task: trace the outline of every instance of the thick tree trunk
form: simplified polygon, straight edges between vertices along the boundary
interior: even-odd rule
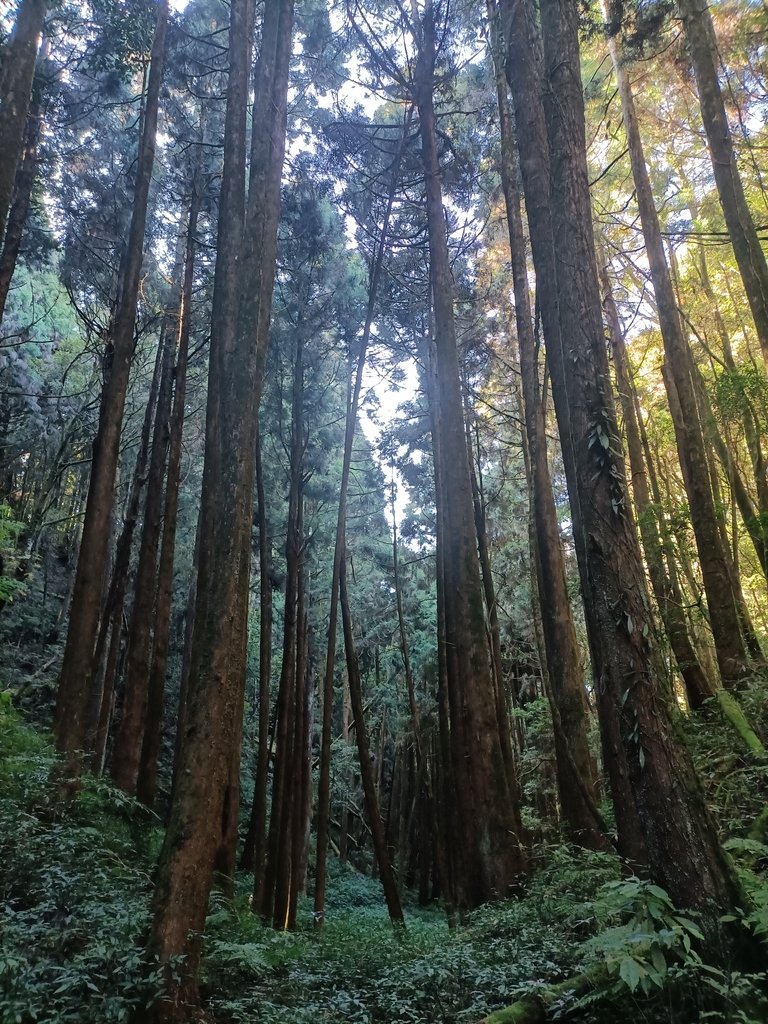
[[[698,909],[710,942],[719,942],[722,909],[740,905],[744,897],[722,847],[686,747],[677,740],[667,697],[657,684],[651,622],[637,537],[630,520],[623,462],[611,392],[595,258],[586,158],[585,125],[578,43],[578,8],[569,0],[542,0],[541,9],[548,108],[547,125],[551,157],[552,227],[558,240],[556,269],[560,295],[561,335],[569,370],[566,383],[570,412],[570,435],[563,438],[563,451],[576,462],[578,487],[573,530],[582,536],[580,568],[585,599],[591,605],[604,652],[598,688],[600,716],[617,721],[627,758],[631,788],[647,845],[652,876],[667,890],[677,906]]]
[[[734,150],[732,136],[718,77],[718,49],[712,20],[706,0],[679,0],[678,8],[683,21],[686,41],[696,80],[702,117],[719,198],[736,260],[750,307],[763,356],[768,364],[768,266],[746,198]]]
[[[22,0],[11,36],[3,54],[0,69],[0,240],[3,236],[12,200],[15,177],[22,150],[24,130],[31,98],[36,58],[42,35],[44,21],[48,6],[47,0]]]
[[[98,429],[93,448],[93,459],[68,632],[63,661],[54,721],[57,749],[68,757],[62,770],[64,777],[76,778],[81,767],[76,753],[84,748],[87,700],[92,678],[92,661],[101,613],[101,587],[107,552],[122,423],[132,355],[149,190],[154,162],[157,123],[168,14],[168,0],[161,0],[153,42],[143,128],[137,167],[132,215],[116,309],[110,325],[104,364],[104,376]]]
[[[230,65],[214,291],[196,609],[182,743],[168,829],[158,868],[150,951],[163,963],[185,954],[183,971],[167,968],[166,997],[157,1006],[155,1017],[162,1024],[183,1019],[198,1002],[197,980],[200,946],[216,856],[223,839],[231,832],[243,717],[253,490],[253,471],[260,374],[270,318],[280,200],[280,178],[285,142],[285,115],[293,14],[292,0],[271,0],[265,5],[261,55],[257,67],[248,219],[243,246],[246,115],[253,17],[250,0],[233,0],[230,9]],[[246,281],[245,301],[241,304],[241,282]]]
[[[622,112],[641,222],[669,373],[664,375],[668,392],[673,391],[680,406],[681,416],[673,417],[679,454],[688,499],[721,676],[725,685],[734,685],[749,671],[749,661],[741,633],[738,611],[730,582],[713,493],[710,483],[703,429],[697,407],[688,342],[684,335],[665,252],[637,120],[632,93],[615,37],[608,37],[608,43],[621,100]],[[670,405],[674,404],[674,398],[670,393]]]
[[[539,36],[532,6],[523,0],[503,0],[504,34],[507,51],[506,69],[515,108],[515,124],[539,306],[551,377],[552,393],[560,437],[573,521],[577,522],[579,498],[575,456],[571,442],[570,402],[566,389],[572,371],[565,358],[565,344],[559,319],[561,298],[556,271],[556,233],[551,217],[550,160],[542,93],[542,59]],[[616,818],[619,851],[631,864],[643,864],[646,860],[645,843],[631,792],[627,760],[615,718],[603,714],[600,718],[604,764],[609,777]],[[599,623],[585,587],[582,575],[582,590],[594,679],[598,691],[602,690],[603,660],[603,642]],[[584,534],[574,529],[573,539],[580,567],[585,564],[587,555]]]
[[[428,5],[417,32],[418,59],[415,74],[415,100],[418,105],[426,195],[431,281],[435,322],[439,440],[445,525],[442,559],[445,585],[444,600],[446,626],[454,783],[459,842],[465,850],[465,875],[462,881],[462,891],[468,907],[508,895],[524,868],[518,791],[511,792],[500,735],[486,634],[484,604],[476,542],[469,462],[465,436],[453,302],[453,287],[442,198],[440,169],[437,152],[434,105],[435,39],[434,10]]]
[[[12,204],[9,211],[0,259],[0,324],[2,321],[6,302],[21,246],[37,174],[38,156],[38,147],[41,131],[47,84],[45,80],[47,39],[41,48],[37,62],[24,134],[21,159],[16,171]]]
[[[558,784],[562,812],[573,840],[590,848],[605,849],[608,843],[596,823],[596,779],[587,737],[587,715],[578,644],[567,589],[564,559],[548,462],[545,424],[538,377],[536,340],[534,336],[519,188],[516,182],[513,127],[506,82],[501,61],[498,31],[493,32],[493,51],[500,118],[502,187],[504,192],[510,245],[527,445],[532,483],[532,501],[536,549],[536,575],[549,683],[557,717],[554,729]],[[493,4],[488,4],[488,12],[492,27],[497,22]]]
[[[167,475],[161,549],[158,570],[152,657],[147,688],[147,711],[137,784],[137,797],[148,806],[152,806],[155,798],[157,769],[161,743],[165,686],[170,635],[174,560],[181,467],[183,431],[185,412],[187,367],[195,257],[195,240],[200,202],[198,184],[194,181],[189,213],[183,278],[178,315],[178,332],[175,357],[173,409],[170,422]]]

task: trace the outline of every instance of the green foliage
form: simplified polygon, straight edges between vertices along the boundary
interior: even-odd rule
[[[9,1024],[36,1022],[115,1024],[128,1020],[133,1007],[146,1004],[156,992],[158,977],[143,966],[141,939],[148,923],[151,821],[145,810],[105,785],[86,781],[82,795],[69,807],[51,807],[48,801],[48,781],[55,759],[49,744],[38,734],[22,724],[7,699],[0,704],[0,892],[3,907],[0,961],[0,1023]]]

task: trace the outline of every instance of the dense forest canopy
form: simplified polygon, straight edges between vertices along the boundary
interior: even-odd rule
[[[768,262],[768,11],[753,0],[486,0],[485,6],[449,0],[15,0],[0,9],[0,640],[0,1022],[369,1022],[712,1021],[757,1024],[768,1019]]]

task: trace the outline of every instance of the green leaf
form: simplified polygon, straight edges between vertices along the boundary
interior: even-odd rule
[[[647,972],[640,962],[632,957],[625,957],[621,962],[619,974],[622,979],[632,992],[636,990],[642,978],[646,976]]]

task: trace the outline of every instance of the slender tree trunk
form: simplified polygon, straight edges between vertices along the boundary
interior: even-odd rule
[[[383,822],[381,818],[365,720],[359,664],[354,642],[346,576],[346,557],[342,563],[339,592],[350,695],[357,741],[359,766],[368,814],[375,854],[390,919],[394,925],[404,928],[404,920],[397,885],[388,852]]]
[[[296,724],[302,699],[301,689],[299,635],[302,627],[303,593],[303,455],[305,446],[303,406],[303,341],[300,324],[297,330],[296,353],[292,391],[289,504],[286,537],[286,584],[285,593],[282,662],[279,690],[276,735],[276,762],[272,794],[269,844],[262,905],[258,908],[265,919],[271,919],[275,928],[284,929],[288,926],[291,872],[292,831],[294,822],[294,802],[296,795]]]
[[[154,803],[158,762],[161,745],[165,684],[169,648],[173,582],[173,574],[181,468],[183,430],[185,414],[187,368],[195,258],[195,240],[200,203],[199,187],[195,179],[192,186],[184,263],[184,272],[178,312],[178,333],[175,357],[173,409],[170,422],[167,475],[162,540],[157,578],[158,582],[155,612],[154,639],[147,691],[147,711],[137,784],[137,797],[149,807]]]
[[[119,649],[125,600],[128,584],[133,538],[138,517],[141,495],[146,479],[146,470],[153,421],[162,372],[163,343],[158,345],[153,376],[132,478],[123,518],[123,525],[116,545],[111,574],[93,656],[91,688],[88,699],[86,726],[85,749],[93,754],[92,766],[98,774],[102,766],[117,679],[117,660],[115,646]]]
[[[561,336],[569,370],[565,381],[570,409],[570,436],[562,438],[564,456],[576,462],[578,487],[573,530],[583,538],[578,550],[588,556],[580,565],[585,600],[591,605],[603,648],[598,694],[600,716],[617,720],[626,755],[632,792],[647,844],[652,877],[667,889],[676,905],[698,909],[711,944],[719,942],[721,909],[741,905],[744,896],[722,849],[687,748],[677,740],[666,696],[657,685],[652,629],[637,536],[629,517],[623,459],[612,400],[593,238],[586,156],[584,108],[578,45],[578,9],[570,0],[542,0],[541,13],[544,45],[548,135],[551,155],[552,228],[558,241],[556,269],[560,295]],[[741,943],[747,959],[754,953],[749,940],[734,939],[734,944]]]
[[[578,518],[578,483],[575,458],[571,442],[571,404],[566,388],[571,372],[564,355],[566,342],[561,334],[560,313],[561,294],[556,271],[557,235],[552,219],[550,158],[542,93],[543,60],[538,30],[532,6],[523,0],[503,0],[504,39],[507,49],[506,70],[514,104],[516,133],[540,312],[551,377],[552,394],[560,437],[573,522]],[[622,744],[617,720],[612,716],[601,715],[600,720],[604,764],[609,777],[616,819],[619,852],[630,863],[643,864],[646,860],[645,842],[631,791],[627,755]],[[582,576],[582,593],[596,690],[601,690],[604,658],[600,626]],[[580,567],[586,564],[587,553],[584,534],[574,529],[573,540]]]
[[[133,346],[148,199],[154,161],[157,121],[168,15],[168,0],[160,0],[152,50],[144,122],[137,167],[132,215],[116,309],[110,325],[104,364],[104,376],[98,429],[93,448],[93,460],[67,639],[63,661],[54,721],[57,749],[68,757],[62,773],[74,779],[81,768],[75,752],[84,749],[87,701],[93,672],[92,661],[101,615],[101,586],[108,545],[121,431]]]
[[[12,200],[15,177],[22,150],[24,130],[32,91],[35,63],[42,35],[44,21],[48,6],[47,0],[21,0],[12,34],[3,54],[2,64],[0,68],[0,239],[4,233]]]
[[[485,627],[484,602],[477,551],[468,452],[465,438],[453,304],[453,290],[436,142],[434,102],[435,32],[433,8],[429,4],[416,31],[418,52],[414,83],[419,116],[425,181],[431,280],[434,309],[442,484],[446,524],[443,555],[446,631],[450,647],[447,673],[455,677],[454,699],[450,703],[455,795],[459,842],[466,850],[466,870],[462,888],[469,907],[507,895],[524,868],[518,791],[511,791],[500,735]]]
[[[166,998],[157,1004],[155,1018],[161,1024],[182,1020],[198,1002],[197,979],[200,943],[218,849],[231,831],[242,730],[245,677],[255,438],[258,406],[260,350],[266,343],[274,278],[280,178],[285,141],[285,108],[293,13],[291,0],[272,0],[265,5],[261,52],[257,69],[248,222],[244,210],[246,120],[253,12],[250,0],[233,0],[230,7],[230,64],[214,290],[196,608],[184,728],[168,829],[158,868],[150,951],[163,963],[185,954],[183,971],[166,969]],[[241,283],[249,282],[241,308]]]
[[[689,634],[679,592],[675,591],[664,564],[663,546],[649,489],[635,395],[621,323],[611,289],[606,269],[601,264],[600,268],[603,302],[610,334],[618,391],[622,409],[636,513],[651,585],[674,657],[684,681],[689,704],[696,709],[715,692],[716,684],[710,680],[701,664]]]
[[[260,621],[258,705],[259,709],[258,730],[258,749],[253,802],[248,832],[244,846],[242,868],[246,870],[252,869],[254,873],[253,904],[257,907],[262,906],[266,849],[267,800],[270,746],[269,730],[270,722],[270,693],[272,650],[272,596],[270,543],[264,483],[261,442],[261,432],[257,429],[256,452],[256,483],[259,537],[260,601]]]
[[[152,627],[155,617],[157,586],[157,559],[162,524],[164,475],[169,436],[169,421],[172,403],[174,349],[170,329],[163,332],[162,372],[153,432],[152,447],[147,477],[146,497],[129,632],[122,712],[113,750],[112,774],[116,785],[130,795],[135,796],[148,710],[148,692],[152,639]]]
[[[387,203],[370,270],[366,316],[359,348],[355,375],[348,401],[332,574],[327,649],[323,689],[323,706],[318,793],[314,910],[315,928],[321,928],[324,921],[330,810],[330,769],[333,703],[333,678],[335,665],[339,582],[345,555],[343,539],[345,532],[347,498],[353,446],[366,357],[373,321],[378,285],[383,259],[386,251],[389,223],[403,155],[412,118],[410,107],[405,115],[400,143],[392,167]]]
[[[719,56],[712,18],[706,0],[679,0],[678,7],[683,23],[686,41],[698,88],[699,102],[718,194],[736,260],[750,307],[763,356],[768,364],[768,266],[746,198],[734,150],[732,136],[718,77]]]
[[[623,65],[615,36],[609,36],[608,43],[622,105],[622,112],[641,222],[669,373],[665,375],[670,404],[674,404],[673,390],[680,405],[681,416],[673,417],[679,454],[689,504],[720,671],[725,685],[733,685],[748,672],[749,661],[741,633],[738,611],[730,582],[707,465],[707,456],[691,371],[691,360],[666,259],[660,228],[644,154],[630,85]]]

